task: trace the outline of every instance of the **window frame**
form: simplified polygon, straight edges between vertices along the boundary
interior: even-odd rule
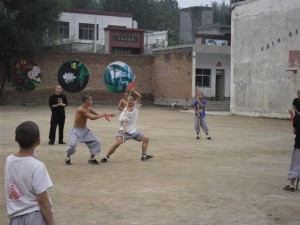
[[[211,88],[211,83],[212,83],[211,79],[212,75],[212,69],[210,68],[196,68],[195,75],[195,80],[196,86],[203,88]],[[204,78],[208,78],[208,84],[209,82],[208,86],[204,85]],[[202,80],[199,82],[197,82],[197,78],[199,78]],[[207,72],[209,71],[209,73],[205,73]]]
[[[81,40],[86,40],[93,41],[95,37],[95,32],[97,32],[96,35],[96,40],[100,39],[99,38],[98,29],[99,31],[98,23],[96,26],[96,30],[95,28],[95,24],[85,23],[79,23],[78,26],[78,39]]]
[[[57,21],[57,34],[58,34],[60,38],[69,39],[70,37],[70,23],[65,21]]]

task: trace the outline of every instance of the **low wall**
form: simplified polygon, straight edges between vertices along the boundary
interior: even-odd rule
[[[130,65],[136,76],[137,90],[143,94],[144,100],[146,102],[153,102],[152,80],[153,68],[153,56],[126,56],[102,54],[70,52],[46,51],[41,52],[35,52],[21,56],[33,59],[37,63],[41,70],[42,76],[42,81],[36,89],[30,92],[20,92],[12,88],[11,84],[6,81],[0,100],[0,104],[21,104],[28,103],[47,104],[49,96],[53,93],[54,89],[58,82],[57,80],[57,76],[59,68],[65,61],[72,60],[77,60],[86,65],[90,73],[89,82],[84,90],[78,93],[69,93],[65,92],[71,104],[78,104],[82,95],[88,94],[92,95],[95,103],[106,104],[116,104],[123,94],[112,93],[108,91],[104,85],[103,74],[105,67],[112,62],[117,61],[122,61]],[[0,79],[5,75],[5,63],[0,61]]]

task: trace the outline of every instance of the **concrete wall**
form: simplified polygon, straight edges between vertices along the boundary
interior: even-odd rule
[[[53,92],[57,83],[57,76],[59,68],[65,61],[74,59],[79,61],[86,65],[90,73],[89,82],[86,88],[81,93],[65,93],[71,103],[79,104],[81,96],[85,94],[88,94],[92,95],[96,103],[111,103],[116,104],[122,95],[122,94],[111,93],[106,88],[103,81],[103,73],[106,66],[114,61],[122,61],[130,65],[136,76],[137,88],[143,95],[146,102],[153,102],[152,85],[152,74],[153,56],[123,56],[86,53],[49,52],[37,52],[30,55],[24,55],[33,59],[41,69],[42,75],[42,80],[38,87],[33,91],[24,93],[14,90],[10,83],[6,82],[5,88],[0,98],[0,104],[15,104],[30,103],[47,104],[48,98]],[[1,72],[0,80],[4,73],[4,68],[5,64],[0,63],[0,74]]]
[[[212,8],[210,7],[191,7],[189,8],[185,8],[180,10],[180,40],[181,44],[190,44],[194,43],[195,39],[195,36],[198,30],[198,27],[200,27],[204,25],[212,24],[213,22],[213,15]]]
[[[248,0],[235,7],[232,13],[232,57],[231,66],[232,70],[231,83],[231,111],[235,114],[254,116],[277,117],[284,118],[288,116],[287,110],[291,105],[292,100],[295,96],[296,90],[300,89],[300,71],[295,74],[289,71],[285,71],[289,68],[289,51],[300,49],[300,0]]]
[[[153,74],[153,88],[155,99],[154,103],[162,105],[169,105],[176,102],[179,105],[187,105],[191,104],[192,98],[192,78],[193,74],[192,69],[192,57],[193,47],[183,47],[181,48],[169,48],[161,50],[153,50],[154,57]]]

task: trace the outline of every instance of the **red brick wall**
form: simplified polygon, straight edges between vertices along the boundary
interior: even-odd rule
[[[29,56],[36,62],[41,69],[42,75],[42,81],[34,91],[25,93],[19,92],[13,89],[10,83],[6,82],[4,90],[0,98],[0,103],[5,104],[9,103],[14,104],[30,103],[47,104],[48,96],[52,94],[57,82],[57,75],[59,67],[67,60],[77,60],[85,64],[89,70],[90,73],[89,82],[86,88],[81,93],[65,93],[69,100],[69,102],[78,104],[82,95],[87,94],[92,95],[95,103],[110,103],[115,104],[123,94],[110,93],[106,88],[103,81],[103,71],[107,65],[114,61],[122,61],[130,65],[136,76],[137,86],[137,90],[143,94],[145,101],[152,102],[153,98],[152,90],[153,58],[152,56],[126,56],[110,55],[87,53],[81,53],[57,52],[46,51],[33,53]],[[0,62],[0,78],[2,77],[4,72],[3,66]]]

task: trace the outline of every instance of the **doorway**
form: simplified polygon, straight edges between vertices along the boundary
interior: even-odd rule
[[[215,97],[217,101],[223,101],[225,96],[225,70],[223,69],[217,69],[216,72],[216,85],[215,89],[216,93],[215,92]]]

